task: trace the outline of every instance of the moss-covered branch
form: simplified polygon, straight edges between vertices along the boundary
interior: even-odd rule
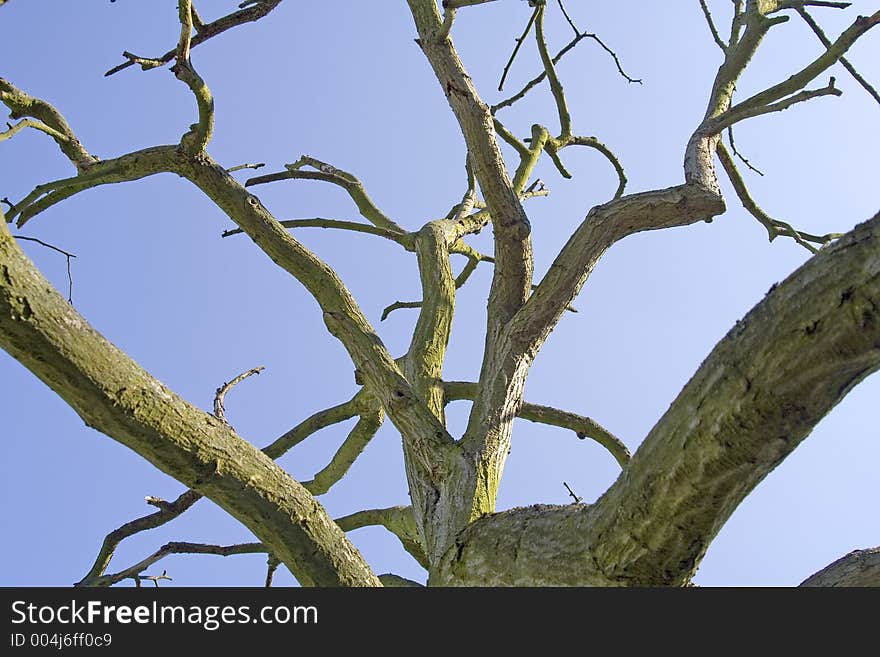
[[[382,526],[398,538],[406,551],[418,561],[420,565],[427,569],[429,565],[421,536],[418,530],[412,507],[408,506],[397,506],[389,508],[365,510],[336,519],[337,524],[346,532],[369,526]]]
[[[143,456],[159,469],[207,497],[244,524],[282,560],[301,583],[332,585],[378,585],[378,580],[356,550],[311,495],[269,459],[216,418],[197,409],[167,389],[93,329],[47,281],[21,251],[2,220],[0,223],[0,345],[65,400],[87,423]]]
[[[773,241],[778,236],[790,237],[813,254],[818,253],[818,249],[815,245],[824,246],[843,235],[839,233],[829,233],[821,236],[799,231],[787,223],[770,217],[755,201],[752,197],[730,154],[722,142],[717,144],[717,154],[721,163],[745,209],[763,225],[768,232],[769,240]]]
[[[625,444],[613,434],[591,418],[550,407],[524,402],[516,416],[526,420],[571,430],[580,438],[590,438],[606,448],[615,459],[621,467],[625,467],[631,456],[629,451]],[[445,403],[459,400],[473,400],[477,391],[477,383],[449,381],[444,383]]]
[[[181,149],[190,154],[197,153],[204,150],[212,135],[214,123],[214,106],[213,97],[209,88],[202,78],[195,70],[190,60],[190,53],[193,25],[193,12],[191,0],[178,0],[178,9],[181,26],[181,34],[179,44],[175,56],[175,65],[171,68],[176,77],[185,83],[192,92],[196,99],[198,108],[198,122],[192,125],[190,129],[181,139]]]
[[[880,366],[880,218],[879,214],[809,260],[773,290],[723,338],[648,435],[617,482],[593,506],[536,507],[515,510],[478,520],[466,529],[435,572],[433,582],[490,585],[683,585],[690,581],[712,539],[743,499],[800,444],[815,426],[856,385]]]
[[[856,41],[869,30],[880,22],[880,10],[869,16],[860,16],[818,57],[805,67],[785,80],[736,104],[717,116],[709,127],[714,131],[718,131],[743,119],[763,113],[786,108],[788,104],[778,102],[790,95],[796,94],[839,60]],[[825,93],[833,93],[827,87]]]
[[[319,430],[357,416],[366,394],[362,391],[356,395],[351,400],[317,412],[301,422],[261,450],[272,459],[277,459],[298,444]]]
[[[317,180],[331,183],[341,187],[346,191],[354,202],[362,216],[377,227],[402,235],[407,232],[378,208],[369,196],[360,180],[352,174],[308,156],[304,155],[294,163],[285,165],[287,171],[255,177],[245,182],[246,187],[278,181],[292,179]]]
[[[799,585],[803,587],[880,587],[880,547],[864,550],[856,550],[839,559],[808,578]]]
[[[384,420],[384,411],[378,407],[369,412],[363,412],[360,418],[343,443],[331,459],[330,463],[315,475],[312,480],[303,482],[303,486],[314,495],[320,495],[324,494],[347,473],[350,467],[375,435]]]
[[[33,97],[15,86],[7,80],[0,78],[0,101],[10,109],[10,117],[14,119],[29,117],[35,119],[49,130],[33,125],[50,135],[56,142],[63,153],[74,165],[80,173],[96,162],[97,158],[90,154],[78,139],[62,114],[51,104],[41,99]]]
[[[38,185],[32,192],[21,201],[13,205],[6,217],[7,222],[15,220],[19,228],[36,215],[63,200],[82,191],[101,185],[137,180],[158,173],[174,170],[179,157],[175,146],[159,146],[133,152],[110,160],[97,161],[76,176]]]
[[[560,123],[560,131],[558,138],[563,140],[571,136],[572,121],[566,100],[563,86],[556,72],[554,63],[549,53],[544,32],[544,20],[545,6],[541,4],[536,7],[536,40],[538,49],[556,106]]]

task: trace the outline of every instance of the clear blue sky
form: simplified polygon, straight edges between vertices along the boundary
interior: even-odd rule
[[[95,327],[166,384],[207,411],[217,386],[243,370],[263,364],[267,371],[236,388],[227,398],[227,415],[239,433],[261,447],[313,412],[348,399],[356,389],[351,364],[340,344],[326,334],[316,305],[300,286],[243,237],[219,239],[232,222],[181,178],[166,175],[90,190],[41,215],[21,231],[73,252],[74,304]],[[193,63],[215,93],[218,123],[209,152],[225,166],[264,161],[272,172],[305,153],[357,174],[381,208],[410,230],[445,213],[464,193],[463,140],[443,95],[414,40],[415,30],[403,0],[285,2],[265,20],[235,30],[193,50]],[[609,252],[540,356],[527,383],[525,399],[593,416],[635,449],[716,342],[766,293],[810,255],[790,240],[767,242],[765,230],[743,210],[727,186],[728,213],[713,223],[628,238]],[[138,456],[84,424],[61,400],[4,352],[0,352],[2,532],[0,585],[69,585],[85,575],[106,532],[151,510],[143,496],[175,497],[184,489]],[[196,116],[192,96],[168,71],[130,69],[105,80],[123,49],[153,57],[173,46],[179,33],[174,2],[14,0],[0,11],[0,76],[59,107],[89,151],[103,158],[177,140]],[[697,2],[569,2],[567,7],[581,28],[598,33],[644,85],[626,84],[597,44],[586,40],[559,65],[577,133],[598,136],[620,156],[633,192],[681,183],[684,145],[704,111],[720,52],[712,42]],[[703,585],[793,585],[850,550],[880,545],[877,402],[880,382],[875,376],[852,392],[734,514],[709,550],[695,581]],[[738,127],[736,144],[766,175],[748,175],[753,195],[769,213],[811,232],[845,231],[878,211],[876,154],[880,151],[879,108],[838,65],[834,71],[844,97],[819,99]],[[563,431],[518,421],[498,507],[569,501],[564,481],[588,502],[597,498],[620,472],[608,453]],[[394,301],[420,298],[415,259],[394,245],[368,236],[303,229],[296,236],[338,270],[394,355],[404,353],[415,314],[402,309],[380,324],[380,310]],[[591,206],[609,199],[617,183],[605,160],[587,150],[565,156],[576,179],[564,182],[545,161],[538,168],[552,195],[528,202],[539,276]],[[525,1],[503,0],[460,12],[452,36],[484,99],[495,103],[500,72],[531,11]],[[341,483],[320,499],[333,515],[408,502],[398,436],[387,424]],[[171,539],[224,544],[254,540],[242,526],[204,499],[176,522],[123,543],[109,570],[129,566]],[[48,137],[29,131],[0,144],[0,197],[21,198],[38,184],[74,173]],[[783,79],[820,53],[821,47],[803,23],[794,20],[773,30],[740,85],[740,98]],[[461,292],[445,378],[474,380],[478,372],[490,271],[484,265]],[[340,189],[314,182],[290,181],[254,190],[279,219],[318,217],[358,219],[350,201]],[[234,557],[184,556],[163,561],[175,585],[260,585],[266,572],[263,555]],[[424,580],[423,572],[385,530],[369,528],[349,534],[376,570]],[[317,434],[280,460],[293,476],[307,480],[329,460],[352,424],[347,423]],[[556,116],[545,86],[501,118],[521,136],[534,121],[554,126]],[[880,34],[869,34],[849,55],[867,78],[880,83]],[[67,286],[64,257],[26,242],[23,247],[60,290]],[[858,13],[876,11],[876,3],[858,0],[850,11],[816,10],[814,15],[835,35]],[[541,69],[531,41],[513,66],[506,90],[514,91]],[[572,34],[552,4],[549,36],[555,52]],[[207,20],[235,9],[234,1],[206,0],[197,5]],[[462,401],[449,407],[451,431],[461,432],[468,407]],[[278,571],[277,584],[292,584],[292,576]],[[472,242],[490,250],[488,233]],[[720,18],[731,3],[715,0]]]

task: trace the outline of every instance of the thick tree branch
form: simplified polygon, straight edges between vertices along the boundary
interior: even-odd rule
[[[433,69],[457,118],[467,145],[473,169],[492,220],[495,236],[496,266],[489,302],[489,321],[486,350],[490,352],[498,331],[526,299],[531,282],[532,268],[531,244],[529,238],[530,224],[509,178],[506,166],[496,140],[491,113],[476,91],[451,42],[437,43],[433,39],[440,27],[441,22],[434,0],[408,0],[419,34],[421,47]]]
[[[300,281],[320,305],[328,331],[342,342],[369,391],[384,408],[403,438],[409,473],[418,472],[419,487],[410,486],[426,500],[445,500],[444,490],[452,490],[457,486],[455,477],[448,477],[450,468],[461,464],[456,444],[428,405],[403,374],[358,306],[335,272],[291,236],[261,203],[204,153],[200,157],[187,160],[177,171],[195,184],[225,212],[273,261]],[[434,544],[430,534],[425,537],[431,544],[430,553],[436,555],[442,550],[451,530],[446,528],[435,535],[441,543]]]
[[[880,366],[880,218],[878,214],[808,261],[767,295],[716,347],[644,441],[618,480],[594,506],[538,507],[499,514],[474,522],[457,540],[434,575],[434,583],[539,585],[574,584],[657,586],[686,584],[691,579],[708,545],[740,502],[808,435],[815,425],[856,385]]]
[[[803,587],[880,587],[880,547],[866,550],[856,550],[839,559],[808,578],[799,585]]]
[[[378,581],[357,551],[309,493],[269,459],[218,420],[182,400],[102,337],[58,294],[20,250],[3,220],[0,226],[0,345],[64,399],[90,425],[137,452],[164,472],[211,499],[246,526],[280,558],[303,584],[348,585],[378,585]]]

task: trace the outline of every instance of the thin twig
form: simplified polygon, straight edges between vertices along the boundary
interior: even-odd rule
[[[256,21],[268,14],[283,0],[266,0],[258,3],[251,3],[252,6],[222,17],[210,23],[198,25],[198,32],[190,39],[190,49],[230,29],[246,23]],[[177,47],[158,57],[154,58],[140,57],[127,51],[122,54],[126,61],[108,71],[103,75],[110,76],[135,64],[140,65],[143,71],[162,66],[174,59],[177,53]]]
[[[567,490],[570,496],[574,499],[574,503],[578,504],[583,502],[583,498],[575,494],[571,487],[566,483],[568,482],[563,482],[563,484]]]
[[[556,0],[566,20],[573,30],[576,36],[580,34],[579,30],[569,15],[562,1],[563,0]]]
[[[231,173],[237,171],[245,169],[258,169],[266,166],[265,163],[248,163],[231,167],[227,169],[227,173]]]
[[[862,77],[851,63],[845,57],[841,56],[839,60],[844,67],[852,76],[872,97],[876,101],[880,104],[880,95],[876,89]],[[796,7],[795,9],[802,18],[810,27],[825,47],[829,49],[831,42],[822,29],[804,7]]]
[[[268,557],[267,566],[267,573],[265,581],[265,587],[269,589],[272,585],[273,578],[275,573],[277,569],[280,564],[280,561],[274,554],[270,553]]]
[[[230,426],[225,416],[224,400],[226,395],[230,389],[242,381],[251,376],[260,374],[265,368],[264,366],[258,366],[240,374],[230,381],[225,383],[216,389],[214,403],[213,407],[215,416],[229,426]]]
[[[788,223],[771,218],[755,201],[750,194],[747,187],[732,158],[723,143],[719,140],[716,152],[720,161],[745,209],[768,230],[769,241],[773,241],[778,236],[785,236],[790,237],[813,254],[818,253],[819,249],[812,244],[818,244],[821,248],[843,235],[839,233],[830,233],[820,236],[797,230]]]
[[[498,91],[502,91],[505,80],[514,61],[521,47],[532,27],[542,6],[538,5],[532,14],[527,24],[525,29],[520,37],[516,39],[516,44],[512,53],[507,63],[504,68],[498,88]]]
[[[261,543],[249,543],[225,546],[180,542],[172,542],[164,545],[151,555],[136,564],[117,573],[102,576],[92,583],[93,586],[110,586],[126,579],[145,580],[153,581],[158,587],[158,580],[170,580],[166,570],[160,576],[143,576],[139,574],[157,562],[172,554],[208,554],[220,556],[227,556],[245,554],[264,553],[268,551],[267,547]]]
[[[733,126],[729,126],[727,132],[731,148],[735,156],[739,158],[749,169],[763,177],[764,173],[760,170],[751,164],[751,162],[740,153],[737,148],[734,139]]]
[[[66,257],[67,265],[67,272],[69,287],[68,301],[72,306],[72,296],[73,284],[71,268],[71,260],[77,256],[64,250],[36,238],[17,235],[17,239],[35,242],[45,247],[60,253]],[[7,204],[9,200],[3,199]]]
[[[422,308],[422,301],[412,302],[397,301],[384,309],[379,320],[384,322],[390,314],[392,312],[399,309],[405,309]]]

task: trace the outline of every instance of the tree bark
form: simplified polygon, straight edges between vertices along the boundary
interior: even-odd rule
[[[92,328],[48,282],[19,248],[0,212],[0,346],[41,379],[78,413],[85,423],[134,450],[164,472],[206,496],[244,524],[283,561],[302,584],[332,586],[355,585],[376,586],[380,583],[360,554],[313,496],[264,454],[236,434],[227,424],[178,397]]]
[[[810,577],[800,584],[801,587],[880,587],[880,547],[866,550],[856,550],[839,559]]]
[[[736,507],[757,484],[800,444],[810,431],[854,386],[880,367],[880,213],[813,258],[772,290],[715,348],[644,441],[615,484],[593,506],[535,507],[493,515],[471,524],[448,552],[433,581],[439,584],[496,585],[684,585],[690,581],[712,539]]]

